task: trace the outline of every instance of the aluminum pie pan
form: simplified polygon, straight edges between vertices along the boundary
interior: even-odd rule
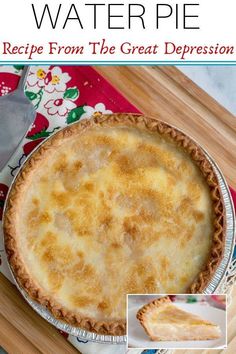
[[[235,213],[234,206],[230,192],[226,181],[221,171],[216,163],[204,149],[203,150],[205,154],[212,166],[217,177],[220,189],[224,204],[225,212],[225,219],[226,225],[225,230],[225,234],[224,255],[215,273],[206,287],[203,292],[205,294],[211,294],[216,292],[221,285],[224,277],[226,273],[232,259],[235,245],[235,230],[236,226],[235,221]]]
[[[220,189],[224,204],[225,212],[225,220],[226,224],[225,233],[225,238],[224,255],[215,273],[202,293],[205,294],[210,294],[216,292],[221,285],[229,265],[231,261],[235,245],[234,241],[235,233],[235,216],[233,202],[228,186],[222,173],[218,166],[214,161],[206,150],[201,147],[206,157],[211,164],[217,177]],[[120,336],[103,335],[87,331],[69,324],[63,321],[56,319],[48,309],[32,299],[17,281],[9,263],[8,263],[11,273],[17,287],[21,294],[30,306],[43,318],[58,329],[63,331],[82,340],[106,344],[126,344],[127,340],[127,335]],[[50,137],[43,141],[29,154],[21,167],[22,168],[25,163],[31,156],[46,140],[50,139]],[[8,194],[9,195],[12,186],[20,170],[19,170],[13,180],[9,189]],[[5,211],[4,207],[3,218]],[[200,145],[195,142],[198,146]]]

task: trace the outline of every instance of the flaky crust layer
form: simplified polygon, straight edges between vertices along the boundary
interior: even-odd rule
[[[138,311],[136,316],[138,320],[142,323],[143,322],[143,318],[147,312],[148,312],[154,308],[162,307],[164,304],[168,304],[172,303],[169,297],[170,296],[166,296],[154,300],[148,303],[141,308],[140,307],[139,311]]]
[[[136,315],[136,319],[137,318],[147,334],[149,336],[152,338],[151,334],[148,330],[146,323],[145,317],[148,312],[163,306],[164,304],[168,304],[172,303],[169,297],[168,296],[164,296],[166,297],[159,298],[152,301],[140,308]]]
[[[188,292],[193,293],[202,292],[214,274],[223,256],[224,246],[224,207],[217,178],[211,165],[207,159],[202,149],[190,138],[181,132],[165,123],[154,118],[136,114],[121,114],[103,115],[99,114],[87,120],[86,119],[72,125],[66,127],[52,136],[36,149],[23,166],[15,180],[12,186],[7,200],[3,224],[5,240],[5,246],[9,263],[16,278],[19,283],[33,299],[49,309],[55,317],[68,323],[86,330],[101,334],[120,335],[124,335],[126,331],[126,321],[122,320],[114,322],[104,321],[98,321],[92,318],[86,318],[78,314],[76,314],[63,307],[50,296],[45,294],[43,290],[31,276],[26,269],[23,259],[17,247],[17,231],[15,226],[24,184],[31,178],[33,171],[37,169],[48,151],[53,151],[67,139],[76,134],[81,134],[88,129],[94,127],[105,126],[114,127],[120,125],[131,126],[135,126],[152,132],[156,132],[175,142],[180,147],[184,149],[191,157],[202,173],[209,186],[215,215],[214,226],[214,232],[211,253],[208,261],[205,267],[199,274],[197,278],[191,286]]]

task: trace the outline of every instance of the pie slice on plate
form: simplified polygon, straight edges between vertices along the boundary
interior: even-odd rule
[[[171,300],[167,296],[153,301],[140,309],[137,314],[137,317],[146,332],[153,341],[173,341],[196,340],[205,340],[216,339],[221,336],[221,331],[219,326],[198,316],[185,311],[172,304]]]

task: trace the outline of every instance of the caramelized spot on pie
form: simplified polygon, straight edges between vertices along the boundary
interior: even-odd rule
[[[66,213],[64,213],[66,217],[71,221],[69,222],[76,222],[76,220],[78,217],[78,216],[75,210],[70,208],[69,208],[64,212]]]
[[[46,185],[49,181],[48,177],[44,175],[42,176],[41,177],[39,180],[40,183]]]
[[[79,251],[76,252],[76,256],[81,259],[84,259],[85,255],[83,252],[79,250]]]
[[[38,222],[41,223],[50,223],[52,220],[52,218],[49,212],[47,211],[40,213]]]
[[[167,178],[167,186],[168,184],[169,188],[172,188],[176,186],[177,182],[176,177],[175,179],[172,175],[168,175]]]
[[[156,167],[161,166],[161,168],[166,169],[167,172],[171,172],[174,176],[178,175],[178,171],[175,166],[176,162],[172,155],[170,151],[166,151],[162,149],[156,145],[151,145],[148,143],[145,144],[143,143],[138,146],[140,151],[138,153],[139,159],[145,151],[146,154],[143,155],[143,160],[146,166],[152,167]]]
[[[73,253],[71,249],[71,247],[67,246],[58,246],[56,249],[57,253],[57,257],[58,257],[57,261],[59,265],[63,267],[63,266],[71,264],[71,261],[72,263],[74,257]]]
[[[104,231],[105,231],[109,230],[112,226],[113,222],[113,216],[107,212],[107,214],[106,212],[104,216],[103,214],[100,220],[100,224]]]
[[[27,222],[29,227],[34,227],[36,226],[38,222],[39,210],[38,208],[35,208],[33,209],[28,213],[27,218]]]
[[[162,270],[166,272],[170,264],[170,263],[167,257],[165,256],[161,256],[160,261],[160,263]]]
[[[181,161],[181,162],[178,167],[178,169],[181,173],[183,175],[191,174],[192,168],[188,162],[189,161]]]
[[[65,154],[61,154],[60,159],[56,161],[53,165],[53,168],[55,172],[62,172],[67,168],[68,164],[68,162]]]
[[[144,283],[145,287],[145,292],[147,293],[151,293],[156,291],[156,280],[155,276],[149,276],[145,279]]]
[[[56,243],[57,239],[57,235],[50,231],[49,231],[43,236],[45,237],[42,237],[40,245],[42,247],[51,247]]]
[[[187,187],[188,192],[191,198],[192,199],[196,201],[200,199],[201,195],[201,185],[195,182],[189,182],[188,186]]]
[[[136,294],[140,293],[140,289],[141,287],[139,285],[139,279],[138,281],[137,276],[131,276],[126,279],[126,283],[124,289],[124,293]]]
[[[52,264],[59,268],[70,264],[73,259],[73,252],[72,252],[70,247],[68,246],[59,246],[57,242],[53,242],[43,249],[45,249],[42,255],[42,261],[48,264]]]
[[[73,167],[75,172],[78,172],[81,168],[83,165],[81,161],[75,161]]]
[[[79,280],[83,269],[85,265],[85,263],[83,259],[79,259],[81,260],[78,260],[69,267],[67,271],[67,275],[74,281],[78,281],[78,278]]]
[[[138,221],[143,222],[147,224],[151,223],[155,218],[156,217],[152,214],[153,213],[144,208],[141,208],[138,215],[139,220],[136,221],[140,222]]]
[[[103,191],[99,191],[99,197],[102,199],[104,199],[104,195],[105,196]]]
[[[29,212],[27,217],[28,227],[34,229],[37,227],[41,226],[40,225],[49,223],[52,221],[52,217],[48,211],[47,210],[40,212],[41,211],[37,208],[35,208],[31,211]]]
[[[57,258],[57,256],[54,250],[52,249],[54,248],[50,248],[46,249],[42,256],[42,261],[46,263],[47,264],[55,262]]]
[[[135,241],[135,240],[138,236],[139,235],[139,231],[138,227],[133,220],[133,217],[125,217],[124,219],[123,226],[124,230],[129,237],[130,237],[131,241]]]
[[[172,272],[168,272],[167,277],[169,279],[173,281],[175,278],[175,274]]]
[[[141,259],[141,260],[137,262],[136,267],[137,273],[141,275],[141,276],[145,276],[150,271],[150,267],[152,267],[152,262],[150,258],[150,260],[146,259]]]
[[[70,299],[74,306],[78,308],[83,308],[88,306],[92,304],[93,304],[94,300],[90,298],[87,296],[72,295]]]
[[[200,222],[204,220],[204,215],[201,211],[195,210],[193,212],[193,216],[196,222]]]
[[[190,198],[188,197],[182,199],[178,208],[178,211],[181,213],[186,214],[190,211],[191,213],[192,206],[192,202]]]
[[[39,207],[40,202],[38,198],[34,197],[36,198],[32,198],[32,203],[36,206],[34,207]]]
[[[93,192],[94,191],[94,187],[93,183],[89,182],[87,182],[84,184],[84,188],[89,192]]]
[[[49,285],[52,291],[55,292],[59,290],[62,286],[64,281],[64,278],[60,271],[54,271],[52,270],[48,272],[48,279]]]
[[[98,309],[102,312],[106,312],[109,308],[110,307],[110,303],[109,303],[106,301],[101,301],[98,305]]]
[[[89,144],[91,144],[91,148],[93,149],[95,144],[101,146],[106,145],[115,146],[113,145],[117,143],[116,142],[111,136],[101,135],[96,135],[98,136],[94,136],[90,139]]]
[[[117,242],[113,242],[111,245],[111,247],[115,249],[119,249],[123,247],[122,246],[121,244]]]
[[[54,191],[50,194],[52,195],[52,199],[56,207],[57,206],[61,208],[68,206],[70,202],[69,201],[68,194],[65,192]]]
[[[96,275],[95,268],[90,264],[86,264],[83,269],[83,277],[89,279],[90,277],[90,279],[94,277],[95,273]]]
[[[116,162],[121,173],[127,174],[132,173],[134,169],[134,165],[133,162],[128,156],[124,155],[120,155],[116,160]]]
[[[76,226],[75,228],[74,226],[74,230],[77,236],[79,237],[90,236],[91,234],[89,230],[88,231],[87,227],[80,226]]]
[[[184,275],[180,277],[180,280],[181,284],[185,284],[187,281],[188,277]]]

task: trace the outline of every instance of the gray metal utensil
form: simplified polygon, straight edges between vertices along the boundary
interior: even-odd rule
[[[10,158],[16,150],[19,144],[25,135],[28,129],[33,122],[34,121],[36,112],[35,113],[34,107],[24,93],[24,89],[27,77],[29,70],[29,66],[25,66],[23,70],[19,84],[17,89],[11,93],[5,96],[0,97],[0,171],[6,164]]]

